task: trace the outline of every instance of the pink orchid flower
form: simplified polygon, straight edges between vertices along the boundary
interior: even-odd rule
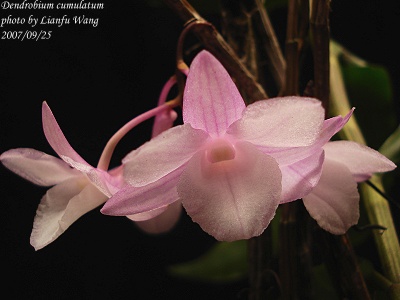
[[[30,239],[31,245],[37,250],[41,249],[55,240],[71,225],[80,217],[102,204],[125,185],[122,175],[122,165],[107,172],[110,155],[116,144],[125,133],[139,123],[154,115],[162,117],[161,121],[156,120],[155,126],[159,132],[172,126],[174,115],[168,105],[162,104],[156,108],[134,119],[125,126],[110,140],[99,162],[100,167],[96,168],[87,163],[71,146],[65,137],[47,103],[43,101],[42,110],[43,130],[49,143],[61,159],[33,149],[24,148],[12,149],[1,154],[0,159],[3,165],[18,175],[40,186],[52,186],[42,198],[37,210]],[[167,213],[163,214],[168,207],[163,208],[135,216],[126,216],[134,220],[139,220],[142,229],[155,233],[162,232],[170,229],[176,222],[180,213],[179,207],[175,205]],[[157,221],[150,221],[149,225],[145,221],[156,217]],[[169,115],[163,114],[165,110]]]
[[[208,51],[202,51],[194,59],[190,68],[184,93],[183,106],[183,124],[169,129],[130,153],[123,159],[124,171],[124,178],[130,186],[113,195],[105,204],[101,210],[103,214],[120,215],[127,215],[153,210],[175,202],[181,202],[193,221],[197,222],[203,230],[221,241],[230,241],[249,238],[260,235],[269,224],[279,204],[298,199],[308,194],[317,184],[321,174],[324,152],[322,147],[347,121],[352,111],[344,118],[340,116],[324,121],[324,111],[319,100],[300,97],[286,97],[259,101],[246,107],[241,95],[227,72],[219,62]]]
[[[43,129],[48,142],[63,160],[34,149],[22,148],[9,150],[1,154],[0,159],[3,165],[18,175],[37,185],[52,187],[43,196],[37,209],[30,240],[32,246],[37,250],[41,249],[55,240],[73,223],[84,214],[102,204],[112,195],[110,189],[118,190],[111,176],[104,171],[97,170],[81,158],[69,144],[65,138],[46,102],[44,102],[42,108]],[[121,173],[121,169],[114,171],[116,176]],[[91,184],[89,178],[98,184]],[[77,167],[72,169],[70,164]]]
[[[397,167],[394,163],[378,152],[366,146],[350,141],[334,141],[328,143],[324,146],[325,156],[321,178],[315,188],[307,196],[303,197],[303,202],[311,217],[315,219],[321,228],[333,234],[343,234],[352,226],[358,223],[359,215],[359,195],[357,187],[357,182],[362,182],[367,180],[371,177],[373,173],[391,171]]]

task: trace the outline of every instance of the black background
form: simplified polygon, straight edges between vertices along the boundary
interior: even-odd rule
[[[39,16],[85,15],[91,17],[99,17],[99,25],[94,28],[89,25],[42,26],[34,29],[52,30],[52,37],[46,41],[0,40],[0,91],[1,153],[11,148],[26,147],[54,154],[44,137],[41,126],[41,102],[46,100],[69,141],[76,151],[91,164],[95,165],[104,145],[116,130],[133,117],[155,106],[162,86],[173,73],[176,44],[182,23],[172,11],[147,5],[143,0],[106,2],[103,11],[36,11],[0,10],[1,17],[9,15],[27,17],[31,14]],[[214,239],[205,233],[184,214],[175,229],[169,234],[158,236],[143,235],[127,218],[104,216],[97,209],[83,216],[52,244],[37,252],[28,244],[33,218],[40,199],[47,189],[35,186],[1,167],[1,256],[2,292],[8,294],[7,299],[234,299],[245,292],[246,281],[225,285],[207,285],[171,277],[166,273],[166,266],[198,257],[214,243]],[[399,46],[396,42],[399,34],[400,7],[396,1],[359,0],[355,1],[332,1],[331,24],[332,36],[362,58],[387,67],[393,79],[395,108],[399,110]],[[151,122],[146,122],[126,136],[118,146],[112,163],[116,164],[128,152],[149,139]],[[272,16],[274,23],[284,26],[285,11]],[[9,24],[0,30],[21,30],[29,27]],[[210,20],[218,20],[216,15],[203,15]]]

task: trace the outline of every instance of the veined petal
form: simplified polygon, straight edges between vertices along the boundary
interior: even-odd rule
[[[32,246],[37,250],[41,249],[55,240],[73,223],[84,214],[95,208],[105,202],[107,198],[83,176],[79,178],[73,178],[51,188],[42,198],[37,210],[30,239]]]
[[[177,201],[161,209],[157,209],[157,211],[161,210],[162,212],[157,215],[152,217],[145,220],[141,220],[134,222],[138,227],[147,233],[154,234],[158,234],[170,231],[174,227],[178,221],[180,217],[182,211],[182,207],[181,202]],[[141,213],[142,217],[144,217],[144,215],[149,213]],[[139,216],[134,215],[136,219]]]
[[[194,128],[201,129],[207,132],[212,136],[220,136],[225,133],[228,127],[242,116],[242,112],[245,108],[245,103],[237,88],[228,73],[217,59],[207,51],[203,50],[196,56],[191,64],[184,91],[183,110],[183,117],[184,123],[189,123]]]
[[[51,186],[59,183],[72,177],[81,176],[80,172],[71,168],[70,166],[60,159],[37,150],[26,148],[18,148],[9,150],[1,154],[0,159],[3,165],[13,172],[25,179],[35,184],[42,186]]]
[[[353,225],[357,224],[359,217],[359,197],[357,185],[350,172],[346,166],[337,162],[325,159],[322,174],[318,185],[313,189],[311,193],[303,198],[304,204],[311,217],[315,219],[321,228],[333,234],[343,234]]]
[[[188,124],[174,127],[160,134],[137,149],[128,154],[123,160],[124,170],[124,177],[127,182],[134,186],[144,186],[150,183],[154,182],[180,167],[188,161],[198,149],[202,147],[205,142],[210,136],[202,130],[194,129]]]
[[[349,170],[357,182],[361,182],[370,178],[373,173],[384,172],[390,171],[396,168],[395,164],[377,151],[369,147],[350,141],[334,141],[326,144],[324,147],[326,153],[326,157],[332,160],[343,163]]]
[[[73,167],[83,172],[89,172],[93,167],[88,164],[71,146],[68,142],[60,128],[52,112],[46,102],[44,101],[42,105],[42,115],[43,129],[47,140],[51,146],[54,150],[60,157],[62,159]]]
[[[127,186],[123,188],[109,199],[102,208],[101,212],[106,215],[125,216],[135,215],[140,213],[149,212],[166,206],[178,200],[179,198],[176,189],[177,182],[182,172],[182,167],[155,182],[149,184],[145,186],[139,187]]]
[[[317,153],[293,164],[284,166],[280,166],[282,174],[282,194],[281,203],[293,201],[299,199],[308,194],[317,185],[321,175],[324,158],[324,153],[322,149]]]
[[[193,220],[199,224],[203,230],[221,241],[231,241],[250,238],[261,234],[273,218],[279,202],[281,193],[281,173],[277,163],[273,158],[262,153],[249,143],[239,141],[235,146],[235,158],[211,163],[205,151],[200,151],[190,160],[181,176],[178,186],[178,192],[184,207]]]
[[[227,131],[228,135],[233,135],[235,138],[248,141],[258,146],[269,147],[292,147],[305,146],[313,144],[319,136],[324,120],[324,110],[320,101],[310,98],[292,96],[290,97],[280,97],[256,102],[250,105],[244,110],[242,118],[231,125]]]

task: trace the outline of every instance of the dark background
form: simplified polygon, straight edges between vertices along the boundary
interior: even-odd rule
[[[27,17],[31,14],[59,17],[65,14],[99,17],[99,25],[94,28],[89,25],[42,26],[34,29],[52,30],[52,38],[46,41],[0,40],[0,140],[0,153],[13,148],[26,147],[54,154],[44,137],[41,126],[41,102],[46,100],[70,143],[83,158],[95,166],[106,142],[118,128],[135,116],[155,106],[162,86],[173,73],[176,44],[182,24],[176,15],[166,8],[150,6],[143,0],[106,2],[103,11],[76,11],[72,12],[0,10],[1,17],[9,15]],[[166,266],[196,258],[203,253],[214,243],[214,239],[203,232],[184,214],[175,229],[169,234],[158,236],[143,235],[127,218],[104,216],[97,209],[83,216],[52,244],[36,252],[28,242],[37,205],[47,188],[36,187],[1,167],[1,236],[2,254],[1,259],[2,289],[9,299],[216,299],[236,299],[245,292],[246,280],[227,285],[208,285],[172,277],[167,274]],[[399,34],[400,7],[397,1],[358,0],[354,1],[332,1],[331,24],[332,36],[362,58],[387,67],[393,80],[395,108],[399,112],[399,47],[396,41]],[[113,165],[117,163],[125,154],[149,139],[151,122],[147,122],[130,133],[116,149]],[[284,25],[285,11],[270,16],[276,24]],[[9,24],[0,30],[21,30],[29,27]],[[205,14],[207,19],[217,22],[218,16]]]

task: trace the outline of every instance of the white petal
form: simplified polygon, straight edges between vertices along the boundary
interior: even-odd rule
[[[310,156],[320,153],[321,149],[332,137],[335,134],[345,125],[351,116],[354,109],[353,109],[344,117],[338,116],[325,120],[322,127],[321,131],[318,137],[312,145],[299,147],[273,147],[267,146],[257,145],[257,148],[263,152],[275,158],[280,166],[284,166],[292,164],[304,159]]]
[[[86,213],[100,205],[106,201],[107,197],[105,196],[83,176],[79,178],[70,179],[50,189],[43,197],[38,207],[34,221],[33,228],[31,235],[31,245],[37,250],[41,249],[56,239],[72,224],[79,218]]]
[[[391,171],[396,168],[395,164],[377,151],[369,147],[350,141],[335,141],[327,143],[324,147],[326,157],[332,160],[343,163],[350,171],[357,182],[365,181],[374,173]]]
[[[71,168],[70,166],[60,159],[37,150],[25,148],[18,148],[9,150],[1,154],[0,159],[3,165],[18,175],[25,179],[30,181],[35,184],[43,186],[51,186],[59,183],[73,177],[82,175],[79,171]]]
[[[230,126],[227,133],[238,139],[248,141],[258,146],[271,147],[293,147],[310,145],[317,139],[322,127],[324,118],[324,110],[321,105],[321,102],[313,98],[297,97],[284,97],[258,101],[250,105],[244,110],[242,118]]]

